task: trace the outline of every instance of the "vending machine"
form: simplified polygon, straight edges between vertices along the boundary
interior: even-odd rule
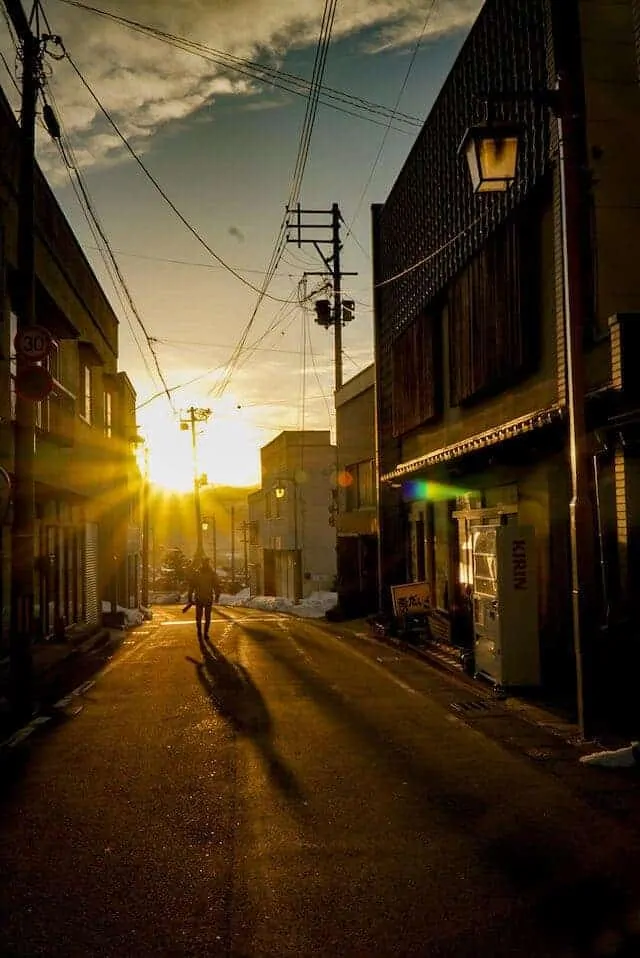
[[[473,530],[473,602],[475,667],[476,675],[486,678],[500,688],[540,685],[540,661],[538,615],[537,567],[534,530],[530,527],[508,524],[479,526]]]

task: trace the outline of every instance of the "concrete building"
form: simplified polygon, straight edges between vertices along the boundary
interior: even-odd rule
[[[349,616],[373,613],[378,610],[377,483],[375,456],[375,368],[370,365],[344,384],[335,394],[338,479],[335,518],[337,538],[337,587],[341,610]]]
[[[557,119],[541,98],[522,92],[552,90],[561,71],[568,79],[571,116],[576,119],[570,187],[580,191],[580,217],[567,226],[576,242],[583,325],[591,509],[584,534],[593,544],[592,580],[583,583],[594,608],[587,663],[606,709],[620,693],[631,661],[639,665],[637,595],[640,585],[640,472],[638,462],[637,392],[632,361],[639,341],[640,277],[636,259],[640,228],[640,107],[632,3],[601,0],[487,0],[483,7],[386,202],[374,209],[374,269],[377,409],[383,598],[389,605],[389,584],[426,579],[430,590],[432,631],[445,641],[468,645],[476,632],[477,572],[472,555],[477,525],[515,523],[535,529],[541,683],[548,691],[572,699],[576,683],[571,611],[567,391],[563,231]],[[466,129],[481,120],[482,96],[503,95],[495,107],[496,119],[521,123],[521,153],[516,180],[506,192],[474,195],[465,159],[457,151]]]
[[[330,523],[336,472],[336,447],[332,445],[329,431],[284,431],[261,449],[261,488],[248,497],[250,530],[249,555],[252,593],[287,597],[294,600],[308,596],[313,591],[334,589],[336,573],[336,543],[335,526]]]
[[[48,635],[61,620],[67,624],[99,620],[101,600],[136,604],[139,600],[140,528],[140,479],[136,461],[135,391],[124,373],[118,371],[118,320],[42,174],[36,166],[35,197],[36,319],[49,330],[54,344],[46,361],[55,384],[50,397],[37,405],[35,448],[35,615],[38,635]],[[0,324],[0,463],[12,476],[14,468],[15,378],[16,289],[18,206],[17,201],[19,129],[9,105],[0,92]],[[1,531],[2,568],[1,587],[3,644],[7,642],[10,614],[11,550],[11,508]]]

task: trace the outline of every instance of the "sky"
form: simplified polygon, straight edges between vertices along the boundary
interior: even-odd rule
[[[325,0],[95,0],[94,11],[68,0],[42,0],[40,31],[60,36],[46,61],[47,97],[62,125],[67,159],[79,172],[131,298],[112,280],[74,189],[75,179],[47,134],[38,127],[38,160],[119,319],[119,368],[127,373],[137,391],[139,431],[148,443],[150,480],[169,488],[188,489],[194,479],[189,433],[179,428],[189,406],[212,410],[198,430],[198,468],[213,485],[250,485],[260,482],[260,448],[285,429],[330,429],[335,435],[333,333],[316,324],[313,304],[325,279],[302,274],[325,269],[314,247],[286,243],[265,298],[258,299],[290,197],[308,98],[292,91],[290,76],[312,80]],[[344,219],[342,269],[358,275],[343,279],[343,296],[356,300],[355,318],[343,331],[345,382],[373,360],[370,206],[385,200],[481,6],[482,0],[337,0],[322,80],[325,92],[315,110],[304,166],[298,166],[298,199],[303,209],[328,210],[336,202]],[[19,71],[8,23],[0,19],[0,84],[16,109]],[[334,90],[387,108],[383,114],[335,99]],[[256,63],[279,73],[273,83],[256,77]],[[99,10],[137,22],[137,30],[94,12]],[[152,35],[155,29],[189,42],[177,45]],[[165,394],[147,338],[173,402]],[[110,124],[99,105],[115,123],[131,150]],[[131,152],[141,160],[159,188],[144,173]],[[33,0],[21,0],[28,14]]]

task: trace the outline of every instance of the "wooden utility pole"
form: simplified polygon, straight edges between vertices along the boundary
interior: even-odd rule
[[[250,524],[246,519],[242,524],[243,542],[244,575],[245,587],[248,583],[248,543]]]
[[[235,532],[236,534],[235,525],[235,508],[232,504],[231,509],[231,579],[232,585],[235,585]]]
[[[207,421],[211,415],[211,409],[198,409],[191,406],[187,411],[186,417],[181,420],[181,429],[190,429],[192,444],[194,503],[196,530],[196,558],[201,559],[204,554],[201,504],[200,493],[201,479],[198,472],[197,444],[196,423]]]
[[[13,514],[11,552],[10,665],[11,675],[11,704],[15,715],[20,721],[30,718],[32,710],[32,659],[31,646],[33,627],[34,591],[35,494],[34,487],[35,404],[17,389],[14,440]],[[22,74],[18,211],[18,282],[15,306],[19,332],[35,325],[35,213],[34,204],[35,128],[41,51],[39,38],[32,33],[29,23],[19,0],[5,0],[5,7],[18,36],[22,50]],[[21,353],[16,351],[16,380],[20,379],[29,363]]]
[[[141,600],[143,607],[147,608],[149,604],[149,565],[150,543],[150,517],[149,513],[150,507],[149,482],[149,449],[145,443],[144,452],[144,473],[142,479],[142,579]]]
[[[320,300],[316,302],[317,322],[326,328],[334,327],[334,351],[335,389],[339,389],[343,382],[342,345],[342,326],[353,318],[354,301],[344,301],[342,297],[342,277],[347,276],[356,276],[354,272],[341,272],[341,249],[340,228],[342,220],[338,204],[333,202],[331,210],[302,210],[299,205],[294,209],[287,209],[288,214],[295,214],[295,218],[287,224],[292,233],[287,236],[287,242],[295,242],[299,247],[303,244],[312,244],[327,268],[323,271],[305,271],[304,276],[323,276],[331,279],[333,304],[331,309],[328,300]],[[330,223],[315,221],[302,222],[302,215],[306,217],[320,216],[331,217]],[[321,234],[314,237],[302,236],[303,230],[312,230]],[[326,256],[320,247],[330,245],[332,251],[330,256]],[[330,230],[330,235],[326,235],[322,231]]]

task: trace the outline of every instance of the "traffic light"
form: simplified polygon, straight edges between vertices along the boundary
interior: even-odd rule
[[[326,328],[330,327],[332,323],[330,303],[328,299],[324,299],[315,301],[316,319],[316,323]]]
[[[355,303],[353,300],[342,300],[342,319],[343,323],[346,323],[352,321],[354,317],[354,313]]]

